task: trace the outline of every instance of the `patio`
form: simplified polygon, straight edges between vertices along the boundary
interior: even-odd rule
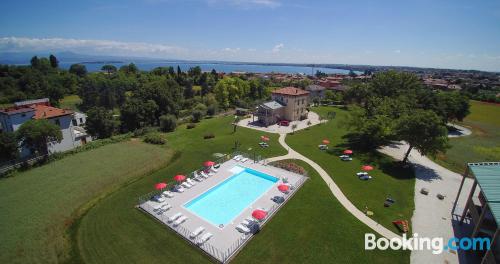
[[[138,207],[169,227],[191,243],[202,249],[206,253],[220,262],[225,263],[235,256],[238,251],[246,244],[253,235],[252,233],[244,234],[235,229],[246,218],[252,218],[252,212],[258,208],[265,208],[268,212],[268,216],[262,221],[258,223],[261,228],[279,209],[283,205],[289,200],[302,185],[306,181],[307,177],[275,167],[254,162],[252,159],[245,162],[239,162],[231,159],[221,164],[216,174],[195,184],[192,188],[186,189],[183,193],[173,192],[173,197],[167,198],[165,202],[173,206],[162,214],[153,209],[159,202],[148,200],[142,200]],[[188,202],[209,190],[235,174],[231,169],[237,165],[259,171],[273,176],[279,179],[273,186],[255,201],[228,224],[222,227],[216,226],[185,208],[184,205]],[[180,213],[189,219],[175,227],[172,222],[168,222],[168,218],[178,213]],[[283,176],[288,179],[288,185],[293,186],[287,195],[278,190],[277,186],[282,183]],[[197,246],[195,241],[208,232],[214,235],[207,241],[201,245]],[[201,234],[194,239],[190,238],[190,234],[199,227],[204,227],[205,229]],[[270,199],[275,196],[283,196],[285,199],[283,203],[276,203]]]

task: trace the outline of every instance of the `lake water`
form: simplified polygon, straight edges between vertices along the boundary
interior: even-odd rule
[[[210,71],[214,69],[218,72],[223,72],[227,73],[234,72],[271,73],[269,72],[282,73],[298,73],[311,74],[313,70],[311,67],[297,66],[271,65],[236,64],[212,63],[173,62],[136,62],[136,66],[141,70],[149,71],[157,67],[167,67],[172,66],[176,70],[178,65],[183,71],[187,71],[190,67],[200,66],[203,71]],[[118,68],[129,63],[80,63],[85,65],[88,71],[93,72],[99,71],[104,64],[110,64],[114,65]],[[350,72],[348,70],[329,68],[314,67],[314,73],[318,70],[330,74],[338,73],[339,74],[346,74]],[[74,63],[61,62],[59,66],[65,69],[69,69],[70,65]],[[360,71],[355,73],[360,74]]]

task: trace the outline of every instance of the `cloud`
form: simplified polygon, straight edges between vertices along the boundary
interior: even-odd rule
[[[231,53],[238,53],[240,50],[240,48],[224,48],[223,51]]]
[[[5,52],[41,51],[72,51],[80,53],[90,53],[112,55],[123,55],[146,56],[165,57],[181,55],[188,51],[184,48],[161,44],[155,44],[140,42],[124,42],[108,40],[92,40],[76,39],[54,38],[35,38],[13,37],[4,37],[0,39],[0,51]]]
[[[401,50],[398,49],[393,51],[395,53],[399,53],[397,54],[401,53]]]
[[[281,51],[281,49],[285,48],[284,47],[284,44],[282,43],[278,43],[280,44],[275,45],[272,50],[273,53],[277,53]]]
[[[207,0],[208,3],[212,5],[223,4],[247,8],[252,7],[260,7],[275,8],[281,6],[281,2],[276,0]]]

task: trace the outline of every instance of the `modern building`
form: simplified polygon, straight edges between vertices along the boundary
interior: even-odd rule
[[[49,142],[47,148],[49,153],[59,152],[69,150],[86,143],[92,140],[83,127],[86,117],[83,113],[76,113],[70,110],[62,109],[50,106],[49,100],[45,98],[43,99],[16,102],[13,107],[0,110],[0,132],[13,132],[19,129],[21,125],[29,120],[35,119],[47,119],[60,127],[63,137],[62,142]],[[32,155],[28,149],[20,149],[21,157]]]
[[[453,216],[458,214],[460,226],[466,221],[473,227],[467,237],[476,238],[490,238],[490,249],[483,249],[478,256],[482,259],[477,263],[500,263],[500,245],[499,241],[500,207],[500,162],[482,162],[480,163],[469,163],[457,194],[452,211]],[[463,190],[464,184],[466,178],[473,178],[473,184],[470,190]],[[466,205],[456,206],[463,191],[467,196]]]
[[[303,118],[307,118],[307,107],[309,103],[309,92],[295,87],[286,87],[284,88],[278,89],[272,92],[272,101],[264,103],[258,106],[255,114],[258,118],[258,121],[263,125],[267,126],[272,125],[284,120],[289,121],[295,121]]]

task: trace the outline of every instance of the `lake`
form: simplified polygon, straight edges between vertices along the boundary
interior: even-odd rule
[[[183,71],[187,71],[190,67],[200,66],[203,71],[210,71],[214,69],[218,72],[223,72],[227,73],[234,72],[271,73],[269,72],[282,73],[297,73],[312,74],[312,68],[303,66],[268,65],[242,64],[209,63],[179,62],[136,62],[136,66],[141,70],[149,71],[157,67],[167,67],[171,66],[175,69],[179,66]],[[114,65],[118,68],[129,63],[80,63],[85,65],[88,71],[93,72],[100,71],[101,67],[106,64],[110,64]],[[338,73],[339,74],[349,74],[348,70],[330,68],[314,67],[314,73],[318,70],[325,73],[332,74]],[[72,63],[66,62],[60,62],[60,68],[68,69]],[[361,72],[354,71],[358,74],[363,73]]]

